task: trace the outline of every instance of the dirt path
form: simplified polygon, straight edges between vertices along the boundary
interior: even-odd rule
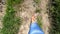
[[[36,9],[37,8],[33,6],[34,4],[33,0],[25,0],[20,9],[22,9],[22,12],[20,12],[20,16],[23,18],[23,22],[21,26],[18,34],[28,34],[29,28],[31,21],[32,14],[33,14]],[[19,14],[19,13],[18,12],[18,14]]]
[[[48,5],[47,7],[49,0],[41,0],[40,9],[41,7],[41,13],[43,26],[43,29],[45,33],[46,34],[50,33],[48,32],[49,30],[48,26],[49,27],[50,27],[50,23],[48,18],[49,16],[47,12],[49,11],[47,9]]]
[[[31,21],[31,17],[34,12],[35,14],[36,6],[33,6],[36,4],[32,1],[34,0],[25,0],[23,4],[22,4],[20,9],[21,11],[22,12],[18,12],[18,16],[21,16],[23,19],[23,21],[19,31],[18,34],[28,34],[29,28]],[[44,34],[48,34],[49,29],[47,28],[51,25],[50,24],[48,17],[49,17],[47,12],[48,10],[47,9],[48,1],[50,0],[41,0],[39,7],[41,8],[41,12],[42,20],[43,27],[42,27],[44,32],[46,33]]]

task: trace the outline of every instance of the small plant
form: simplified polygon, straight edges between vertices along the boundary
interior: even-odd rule
[[[35,3],[38,4],[40,3],[40,0],[34,0]]]
[[[35,13],[36,11],[36,13],[40,13],[40,9],[36,9]]]
[[[15,5],[23,3],[24,0],[11,0],[13,1],[13,5]]]
[[[1,29],[0,27],[0,31],[1,33]]]
[[[42,28],[42,22],[41,21],[42,19],[39,15],[37,18],[38,25]]]
[[[9,5],[13,6],[19,4],[23,3],[24,0],[8,0],[10,1],[7,0],[6,4]]]

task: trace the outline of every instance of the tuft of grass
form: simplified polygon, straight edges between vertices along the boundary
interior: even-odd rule
[[[13,5],[15,5],[23,3],[24,0],[11,0],[13,1]]]
[[[20,22],[21,19],[15,16],[15,12],[13,8],[12,7],[10,8],[8,7],[6,11],[6,13],[3,19],[3,24],[2,33],[5,34],[17,34],[18,32],[21,21]]]
[[[51,28],[49,34],[60,34],[60,0],[54,0],[54,1],[52,0],[51,8],[50,9],[52,8],[51,12],[52,11],[50,16],[52,17],[52,23],[51,23]],[[55,2],[54,4],[53,2]],[[53,7],[53,8],[52,7]]]
[[[20,0],[7,0],[7,7],[5,16],[3,18],[3,27],[1,32],[3,33],[1,34],[17,34],[19,29],[19,27],[21,24],[21,18],[15,16],[16,11],[14,9],[12,5],[13,5],[13,2],[18,3],[19,3]]]
[[[0,27],[0,31],[1,33],[1,29]]]
[[[37,10],[34,12],[39,13],[41,12],[40,9],[35,9]]]
[[[12,6],[23,3],[24,0],[8,0],[10,1],[7,0],[6,4]]]
[[[38,4],[40,3],[40,0],[34,0],[35,3]]]
[[[42,28],[42,22],[41,21],[42,19],[39,15],[37,18],[38,25]]]

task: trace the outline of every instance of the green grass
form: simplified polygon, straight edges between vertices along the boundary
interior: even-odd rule
[[[52,10],[51,15],[52,19],[53,19],[51,24],[51,28],[49,34],[60,34],[60,0],[56,0],[52,1],[56,3],[52,3],[51,7],[52,9],[51,12]],[[54,8],[52,8],[52,7],[53,7]]]
[[[15,16],[15,10],[14,12],[13,8],[9,8],[7,11],[7,12],[3,19],[3,24],[2,33],[5,34],[17,34],[17,33],[19,29],[19,27],[21,22],[19,18]]]
[[[25,0],[11,0],[14,1],[15,4],[18,4],[23,2]]]
[[[37,4],[40,4],[40,0],[35,0],[33,1]]]
[[[7,0],[6,4],[9,5],[13,6],[19,4],[23,3],[24,0],[8,0],[10,1]]]
[[[36,13],[40,13],[41,12],[40,9],[37,8],[35,12]]]
[[[1,29],[0,27],[0,31],[1,33]]]
[[[42,20],[41,16],[38,16],[37,19],[38,24],[42,29],[42,21],[40,20]]]
[[[1,34],[17,34],[20,26],[21,24],[21,18],[15,16],[16,12],[13,7],[13,5],[12,7],[13,3],[17,3],[15,4],[19,3],[22,1],[20,0],[7,0],[7,7],[5,16],[3,18],[3,27],[1,32],[3,33]],[[19,1],[20,1],[20,2],[19,2]]]

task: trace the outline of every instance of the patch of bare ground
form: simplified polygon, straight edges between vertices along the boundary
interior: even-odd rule
[[[21,5],[19,9],[19,12],[17,9],[18,13],[17,11],[17,16],[20,16],[22,19],[23,20],[19,30],[18,34],[28,34],[29,30],[29,27],[31,22],[31,18],[33,14],[36,9],[37,8],[33,6],[34,4],[33,0],[24,0],[24,1]]]

